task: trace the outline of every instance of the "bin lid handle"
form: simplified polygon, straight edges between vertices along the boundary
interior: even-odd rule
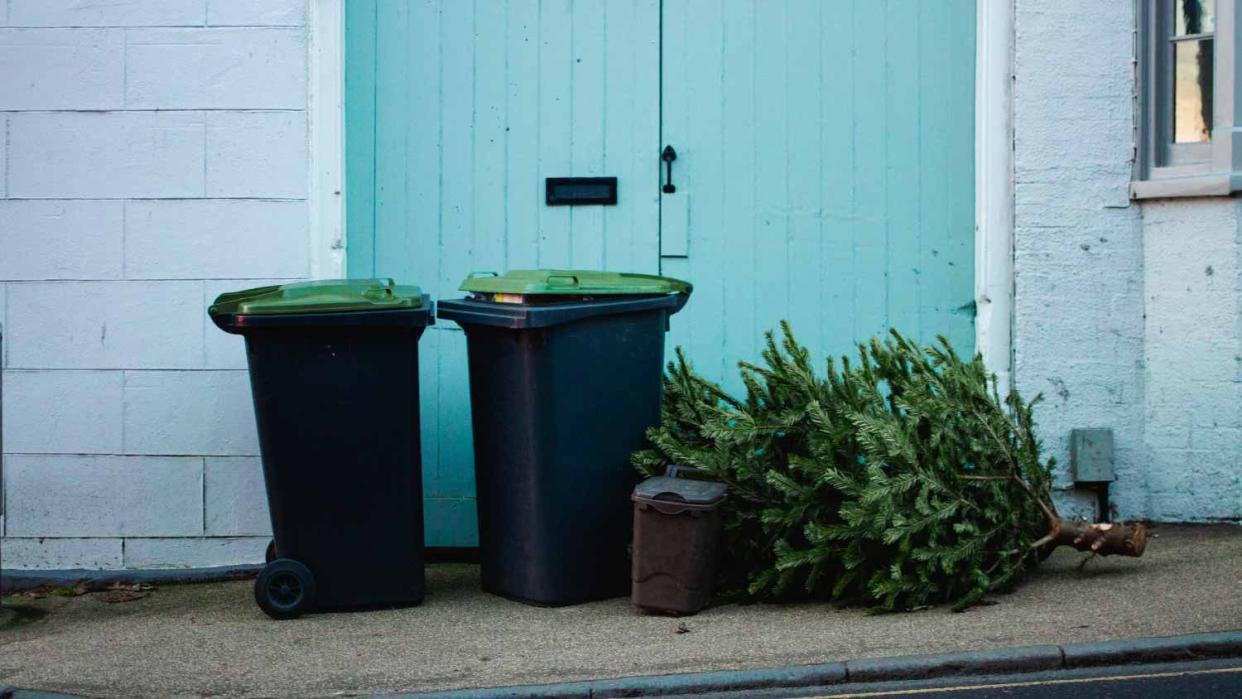
[[[579,278],[575,275],[569,274],[552,274],[547,276],[547,283],[551,286],[563,286],[574,287],[579,286],[580,282]]]
[[[678,477],[682,474],[687,474],[703,476],[709,475],[703,469],[673,464],[668,464],[666,468],[664,475],[670,478],[674,478]]]

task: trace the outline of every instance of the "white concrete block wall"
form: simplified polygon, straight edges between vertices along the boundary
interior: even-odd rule
[[[2,563],[6,569],[164,567],[222,565],[261,560],[269,528],[242,342],[217,330],[204,315],[207,303],[223,291],[306,277],[308,272],[307,9],[305,0],[246,1],[220,0],[0,0],[0,319],[4,332],[4,502]]]
[[[303,28],[263,28],[137,29],[129,31],[126,45],[125,96],[127,106],[137,109],[301,109],[306,106],[305,32]]]

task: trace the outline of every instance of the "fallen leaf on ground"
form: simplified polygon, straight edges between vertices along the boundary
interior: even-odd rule
[[[100,593],[100,597],[103,602],[111,604],[135,601],[147,597],[151,593],[144,591],[122,590],[108,590]]]
[[[32,599],[42,599],[48,596],[71,597],[82,596],[90,591],[85,584],[79,584],[72,587],[62,586],[41,585],[15,594]]]
[[[109,604],[135,601],[147,597],[154,586],[146,583],[118,583],[113,584],[101,593],[101,600]]]
[[[678,624],[675,630],[675,633],[680,634],[690,633],[690,629],[684,622]]]
[[[118,582],[111,585],[108,589],[112,590],[138,592],[145,591],[149,591],[154,589],[153,585],[145,583],[122,583]]]

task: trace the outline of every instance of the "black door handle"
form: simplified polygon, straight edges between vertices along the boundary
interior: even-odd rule
[[[666,165],[667,171],[666,182],[661,190],[665,193],[674,193],[677,189],[672,183],[672,163],[677,157],[676,152],[671,145],[666,145],[661,154],[661,159]]]

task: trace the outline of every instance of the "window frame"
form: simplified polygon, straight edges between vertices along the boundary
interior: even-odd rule
[[[1235,103],[1236,47],[1238,43],[1238,9],[1242,0],[1217,0],[1213,44],[1213,106],[1211,138],[1208,142],[1176,144],[1165,142],[1162,137],[1169,132],[1169,107],[1172,103],[1172,72],[1162,69],[1168,65],[1172,54],[1168,23],[1175,0],[1136,0],[1137,29],[1136,44],[1137,148],[1131,194],[1136,199],[1160,197],[1228,195],[1242,189],[1242,153],[1235,153],[1234,141],[1242,145],[1234,115],[1242,114]],[[1174,164],[1157,165],[1157,154],[1167,147]]]

